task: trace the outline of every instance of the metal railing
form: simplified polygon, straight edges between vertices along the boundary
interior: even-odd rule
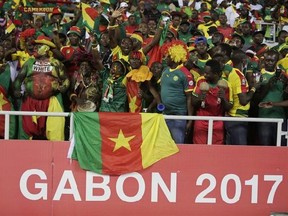
[[[282,124],[284,121],[283,119],[271,118],[247,118],[227,117],[223,117],[201,116],[186,116],[168,115],[164,115],[165,120],[166,119],[191,120],[207,120],[208,122],[208,135],[207,144],[210,145],[212,144],[213,126],[213,121],[217,121],[250,122],[260,122],[277,123],[277,135],[276,146],[281,146],[281,136],[285,136],[287,139],[288,135],[287,131],[282,131]],[[69,117],[70,115],[70,124],[69,139],[71,139],[73,134],[73,123],[74,119],[73,117],[73,113],[69,113],[49,112],[38,112],[16,111],[0,111],[0,115],[5,115],[5,129],[4,138],[5,140],[9,140],[10,115],[31,116],[40,116]]]

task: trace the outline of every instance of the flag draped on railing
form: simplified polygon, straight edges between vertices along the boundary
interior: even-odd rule
[[[141,113],[84,113],[78,112],[74,114],[74,139],[75,143],[70,144],[75,146],[72,151],[72,159],[77,159],[81,168],[87,170],[102,174],[119,175],[130,172],[139,171],[148,167],[162,159],[178,152],[179,150],[172,138],[164,119],[163,115],[159,114]]]

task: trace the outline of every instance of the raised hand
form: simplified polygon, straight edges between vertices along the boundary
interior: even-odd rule
[[[111,17],[115,19],[121,16],[122,16],[123,13],[125,9],[124,8],[121,8],[114,10],[111,16]]]

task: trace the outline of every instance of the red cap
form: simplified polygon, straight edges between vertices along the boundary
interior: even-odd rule
[[[69,32],[68,30],[67,35],[74,33],[75,34],[79,36],[80,38],[81,36],[81,31],[79,27],[77,26],[72,26],[71,28],[70,26]]]
[[[56,7],[54,9],[53,7],[52,14],[53,15],[62,14],[61,10],[59,9],[61,8]]]

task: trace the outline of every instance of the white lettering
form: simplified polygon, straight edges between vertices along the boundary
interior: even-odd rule
[[[159,185],[169,202],[176,202],[177,183],[177,174],[175,173],[171,173],[170,180],[170,191],[159,173],[152,173],[151,197],[151,201],[154,202],[158,202],[158,187]]]
[[[71,170],[65,170],[61,178],[60,182],[53,198],[53,200],[60,200],[62,194],[71,194],[74,196],[74,200],[77,201],[81,201],[81,199],[77,186],[73,173]],[[71,188],[67,188],[66,190],[65,186],[67,182],[69,183]]]
[[[111,191],[109,186],[108,185],[109,181],[110,183],[110,176],[106,175],[101,175],[88,171],[86,173],[86,201],[105,201],[109,199],[111,195]],[[93,189],[96,189],[94,188],[98,188],[103,190],[103,195],[97,195],[99,196],[93,195]],[[94,177],[101,178],[103,182],[99,183],[94,183],[93,181]]]
[[[212,174],[206,173],[201,175],[197,178],[196,185],[198,186],[202,186],[205,180],[208,180],[209,182],[209,184],[207,188],[202,191],[202,192],[198,194],[195,200],[196,203],[216,203],[216,198],[212,197],[206,197],[207,195],[215,189],[217,181],[215,177]]]
[[[41,72],[46,73],[51,72],[53,68],[51,67],[53,66],[49,66],[37,65],[33,65],[32,67],[32,71],[37,72]]]
[[[136,172],[126,174],[116,177],[111,177],[108,175],[102,175],[87,171],[86,172],[85,192],[81,190],[85,195],[85,201],[108,201],[111,197],[112,192],[110,182],[112,178],[113,182],[116,180],[115,184],[116,194],[120,200],[131,203],[140,201],[143,197],[146,191],[146,183],[144,177],[140,174]],[[177,173],[171,173],[170,178],[170,185],[166,182],[164,180],[160,173],[152,173],[151,176],[151,184],[151,202],[158,202],[159,198],[159,187],[169,202],[176,202],[177,188]],[[47,180],[47,176],[43,170],[35,169],[31,169],[24,172],[20,180],[20,189],[24,197],[30,200],[41,200],[39,199],[47,200],[48,195],[48,191],[51,191],[51,185],[48,190],[48,182],[40,183],[35,183],[34,188],[37,189],[41,189],[39,193],[32,193],[28,188],[28,181],[31,176],[35,175],[42,180]],[[58,201],[62,199],[62,195],[72,195],[75,201],[82,201],[75,177],[72,170],[64,170],[56,189],[53,199]],[[126,180],[129,178],[135,180],[139,187],[130,187]],[[124,184],[128,185],[129,192],[133,189],[135,190],[133,195],[127,193],[124,189]]]
[[[30,176],[33,175],[37,175],[42,180],[47,180],[47,177],[45,173],[41,170],[37,169],[31,169],[24,172],[20,179],[20,190],[24,197],[30,200],[41,200],[39,199],[47,200],[47,183],[35,183],[35,188],[40,189],[41,189],[39,193],[35,194],[30,193],[27,187],[27,182]]]
[[[139,173],[135,172],[127,174],[125,174],[120,176],[117,181],[116,184],[116,191],[119,197],[122,201],[129,202],[135,202],[139,201],[143,197],[145,190],[145,183],[143,177]],[[131,197],[128,196],[124,193],[123,188],[124,183],[127,178],[135,178],[138,182],[139,188],[138,186],[138,191],[135,196],[131,196]]]
[[[255,203],[254,204],[258,202],[258,175],[252,175],[254,176],[250,179],[245,181],[245,185],[251,186],[251,203]]]
[[[224,202],[229,203],[227,204],[232,204],[236,203],[240,200],[241,194],[241,188],[242,190],[241,182],[240,178],[237,175],[233,174],[227,174],[223,179],[221,183],[221,196]],[[234,197],[230,198],[228,196],[228,184],[230,180],[235,182],[235,192]]]

